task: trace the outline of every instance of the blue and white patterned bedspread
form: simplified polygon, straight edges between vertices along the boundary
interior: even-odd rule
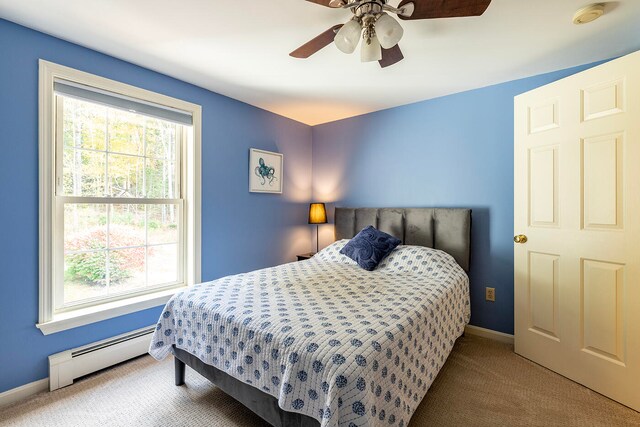
[[[334,243],[309,260],[227,277],[192,287],[175,295],[167,304],[159,320],[149,351],[158,361],[167,356],[173,344],[232,376],[277,398],[281,409],[305,414],[318,420],[322,426],[406,426],[446,359],[470,318],[468,277],[451,256],[441,251],[417,246],[400,246],[373,272],[365,271],[339,252],[347,240]]]

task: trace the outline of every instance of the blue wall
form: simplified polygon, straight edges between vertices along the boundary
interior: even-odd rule
[[[199,104],[203,106],[202,153],[202,279],[209,280],[229,274],[260,268],[293,260],[295,253],[309,252],[311,228],[306,224],[308,203],[311,195],[311,128],[302,124],[194,86],[0,19],[0,185],[0,198],[3,202],[0,211],[0,320],[3,344],[0,353],[0,392],[46,377],[48,373],[47,355],[156,323],[161,308],[155,308],[44,337],[36,327],[38,316],[38,62],[40,58]],[[248,189],[248,150],[250,146],[285,153],[284,195],[249,194]]]
[[[513,334],[513,97],[519,94],[590,67],[592,64],[443,97],[313,127],[313,179],[314,199],[354,207],[472,207],[472,265],[470,273],[471,285],[472,324]],[[484,286],[496,287],[496,303],[485,302]],[[332,230],[325,226],[320,238],[321,246],[330,241]]]

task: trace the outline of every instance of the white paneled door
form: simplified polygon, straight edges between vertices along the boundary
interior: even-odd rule
[[[640,51],[515,97],[515,245],[515,352],[628,406],[640,411]]]

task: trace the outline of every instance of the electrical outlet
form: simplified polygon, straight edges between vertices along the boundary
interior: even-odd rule
[[[486,301],[496,302],[495,301],[495,288],[491,287],[486,287],[485,295]]]

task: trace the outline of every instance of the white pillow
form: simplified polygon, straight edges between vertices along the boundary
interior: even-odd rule
[[[334,242],[318,252],[312,259],[315,260],[327,262],[335,262],[347,264],[357,264],[352,259],[340,253],[341,249],[349,242],[349,239],[344,239]]]
[[[392,274],[410,274],[429,275],[433,272],[438,271],[443,264],[452,264],[457,265],[455,259],[447,253],[436,249],[421,246],[405,245],[400,245],[385,258],[379,265],[376,271]]]

